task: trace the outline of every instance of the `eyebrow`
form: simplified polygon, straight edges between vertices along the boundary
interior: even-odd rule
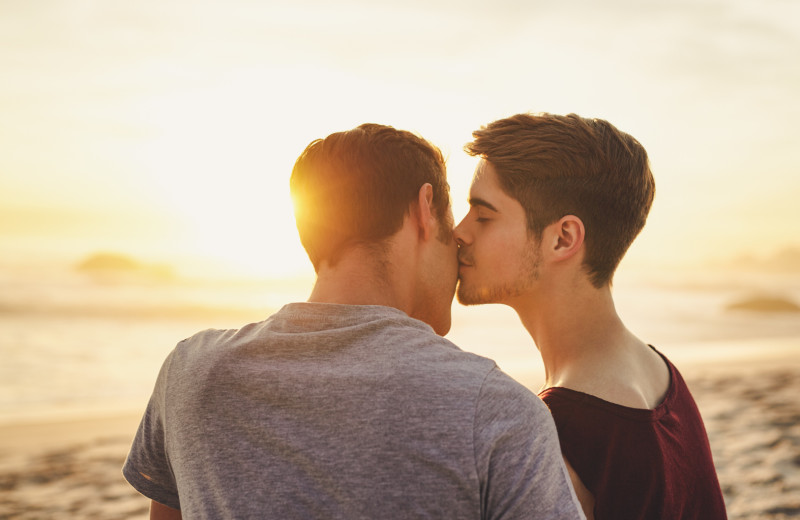
[[[497,207],[496,209],[492,204],[485,200],[480,198],[472,197],[468,199],[470,206],[481,206],[498,213]]]

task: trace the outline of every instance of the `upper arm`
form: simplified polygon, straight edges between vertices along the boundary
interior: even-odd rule
[[[150,509],[150,520],[181,520],[182,516],[181,511],[162,504],[152,499]]]
[[[176,483],[167,451],[167,444],[165,408],[167,376],[174,350],[164,363],[157,379],[153,393],[138,428],[123,468],[123,476],[134,488],[149,499],[157,501],[161,504],[168,504],[174,508],[180,507]]]
[[[481,487],[481,502],[486,518],[532,518],[572,519],[581,518],[580,505],[571,489],[568,474],[563,461],[555,425],[544,403],[527,389],[501,372],[487,379],[476,409],[476,425],[475,434],[476,460]]]

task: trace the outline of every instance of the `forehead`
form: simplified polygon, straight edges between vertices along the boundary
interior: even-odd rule
[[[493,165],[484,159],[480,159],[476,166],[473,177],[473,183],[479,180],[483,180],[485,179],[492,178],[496,179],[496,173]]]
[[[491,163],[481,159],[476,168],[469,191],[469,201],[471,207],[486,207],[501,215],[516,219],[525,220],[525,210],[519,202],[504,191],[500,184],[500,179]]]
[[[522,207],[519,202],[510,196],[502,189],[499,178],[493,165],[482,158],[476,167],[469,193],[470,202],[479,201],[488,203],[499,210],[503,207],[506,211],[517,210],[524,212]]]
[[[500,189],[499,182],[494,167],[484,159],[481,159],[476,166],[473,176],[470,189],[470,196],[474,190],[483,190]]]

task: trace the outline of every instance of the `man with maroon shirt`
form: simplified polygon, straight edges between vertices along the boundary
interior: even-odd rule
[[[632,334],[617,315],[610,288],[613,274],[625,252],[644,225],[656,190],[644,148],[633,138],[603,120],[569,116],[521,114],[491,123],[475,132],[465,151],[480,158],[470,190],[468,214],[454,231],[459,247],[459,300],[462,304],[502,303],[514,308],[539,349],[546,369],[546,382],[540,395],[549,406],[556,422],[563,452],[574,485],[588,518],[607,519],[725,519],[726,513],[704,426],[694,401],[678,370],[658,351]]]

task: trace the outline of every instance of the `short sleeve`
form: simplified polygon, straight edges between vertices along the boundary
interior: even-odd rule
[[[529,390],[496,368],[489,374],[483,384],[475,412],[474,443],[481,498],[482,518],[487,520],[536,519],[580,519],[584,517],[571,485],[562,457],[554,422],[545,404]]]
[[[166,448],[165,409],[165,400],[169,368],[175,351],[166,358],[159,373],[154,390],[138,429],[123,469],[123,474],[127,481],[138,491],[149,498],[174,509],[180,509],[177,486],[170,464]]]

